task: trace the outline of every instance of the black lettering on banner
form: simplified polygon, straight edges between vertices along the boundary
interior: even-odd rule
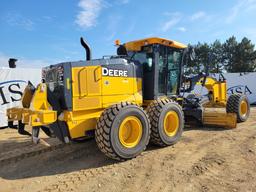
[[[243,93],[242,88],[243,87],[237,87],[236,89],[236,93],[238,93],[242,94]]]
[[[246,85],[245,88],[245,94],[250,93],[247,95],[251,94],[252,94],[252,93],[248,87]]]
[[[0,93],[3,103],[0,105],[4,105],[9,103],[11,103],[7,101],[4,94],[3,90],[4,86],[0,87]]]
[[[237,93],[241,94],[250,95],[252,94],[252,92],[247,85],[243,86],[244,85],[241,85],[237,86],[231,87],[227,90],[228,92],[228,94],[233,94]]]
[[[12,102],[16,101],[20,101],[22,97],[22,92],[14,89],[13,87],[18,87],[16,88],[20,89],[20,85],[17,83],[15,84],[11,84],[8,89],[9,89],[10,93],[12,93],[16,95],[19,95],[19,99],[15,98],[11,96],[11,98]]]

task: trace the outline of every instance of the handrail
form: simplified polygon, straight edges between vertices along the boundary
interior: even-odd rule
[[[80,94],[82,93],[81,88],[81,73],[84,69],[85,71],[86,77],[87,79],[87,71],[86,67],[83,67],[78,73],[78,85],[79,93],[79,97],[83,97],[88,95],[87,82],[84,82],[84,83],[86,86],[86,94],[84,95]]]

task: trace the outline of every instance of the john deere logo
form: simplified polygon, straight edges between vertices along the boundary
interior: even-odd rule
[[[121,77],[127,77],[128,75],[128,71],[124,70],[114,69],[110,69],[103,67],[102,70],[102,75],[105,76]]]
[[[0,105],[4,105],[12,102],[19,101],[20,101],[22,96],[22,92],[21,90],[22,84],[26,84],[26,81],[22,80],[12,80],[10,81],[0,82]]]
[[[228,92],[228,94],[234,94],[236,93],[248,95],[252,94],[252,92],[247,85],[243,86],[245,85],[240,85],[231,87],[227,90]]]

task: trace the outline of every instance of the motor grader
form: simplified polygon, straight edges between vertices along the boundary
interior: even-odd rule
[[[185,123],[189,124],[193,120],[202,125],[210,125],[226,127],[236,127],[236,123],[246,121],[250,112],[250,108],[246,95],[232,95],[227,98],[226,80],[221,75],[218,80],[209,76],[205,72],[192,77],[185,77],[184,68],[188,59],[193,58],[193,49],[179,42],[155,37],[157,38],[148,38],[121,44],[120,41],[116,41],[117,49],[117,55],[110,56],[91,60],[91,50],[88,44],[81,37],[81,43],[86,52],[86,61],[60,63],[42,69],[42,83],[34,87],[30,82],[23,93],[22,102],[23,108],[11,108],[7,110],[8,122],[18,121],[20,130],[26,125],[32,126],[32,139],[35,144],[39,142],[39,130],[42,129],[47,135],[56,137],[63,142],[67,143],[89,137],[95,136],[96,142],[100,150],[109,157],[118,160],[124,160],[134,158],[144,150],[150,141],[154,144],[161,146],[168,146],[177,142],[181,137]],[[208,89],[208,94],[202,97],[195,94],[183,94],[192,90],[196,83]],[[212,112],[207,112],[206,108],[226,108],[226,113]]]

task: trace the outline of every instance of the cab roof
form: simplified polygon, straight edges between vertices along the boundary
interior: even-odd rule
[[[167,46],[181,49],[185,49],[187,46],[184,44],[180,43],[176,41],[166,39],[157,37],[150,37],[152,38],[147,38],[139,40],[137,40],[125,43],[124,45],[128,51],[140,51],[142,46],[153,44],[159,44]]]

